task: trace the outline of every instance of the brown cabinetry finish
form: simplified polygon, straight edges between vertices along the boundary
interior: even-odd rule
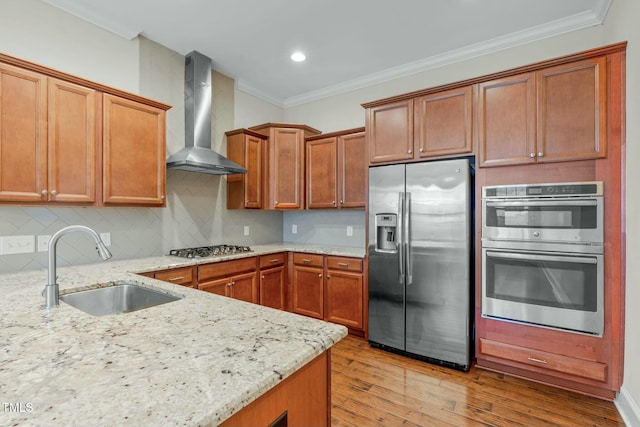
[[[171,283],[189,287],[198,287],[194,280],[196,276],[194,273],[196,267],[192,266],[188,267],[182,267],[171,269],[159,271],[155,272],[151,277],[153,277],[159,280]]]
[[[56,79],[49,79],[48,120],[48,160],[47,199],[51,202],[94,203],[96,199],[96,155],[98,139],[96,133],[97,99],[101,99],[95,90]]]
[[[264,255],[259,258],[260,273],[259,292],[260,305],[266,306],[282,310],[286,310],[286,268],[285,266],[287,254],[283,253]]]
[[[108,205],[118,205],[165,206],[165,161],[165,111],[159,108],[111,95],[104,94],[103,152],[104,162],[103,169],[103,202]]]
[[[327,268],[325,294],[325,320],[341,324],[353,328],[363,330],[363,317],[364,291],[362,269],[362,260],[342,257],[327,256]]]
[[[414,158],[413,149],[413,124],[414,112],[413,100],[405,100],[375,107],[368,108],[365,116],[367,137],[369,142],[369,160],[371,164],[410,160]]]
[[[249,128],[268,137],[265,158],[266,162],[264,190],[265,202],[264,209],[303,209],[305,197],[304,190],[304,137],[319,134],[319,131],[305,125],[278,123],[267,123]]]
[[[248,170],[246,174],[233,174],[227,176],[227,209],[263,209],[264,172],[266,136],[246,129],[226,132],[227,138],[227,158]]]
[[[201,290],[250,302],[257,304],[259,303],[259,292],[257,276],[257,256],[235,260],[198,265],[198,289]]]
[[[287,413],[287,425],[294,426],[310,426],[327,427],[331,425],[330,379],[331,371],[331,364],[330,350],[327,350],[299,370],[222,423],[221,427],[232,426],[271,426],[283,413]]]
[[[468,86],[419,97],[414,100],[415,118],[415,146],[418,151],[417,155],[421,158],[469,153],[473,152],[472,136],[473,86]]]
[[[364,128],[358,128],[307,138],[306,143],[306,209],[323,208],[364,208],[366,203],[366,179],[368,170],[366,160],[366,142]]]
[[[42,75],[0,63],[0,201],[29,202],[37,202],[43,199],[42,191],[47,189],[47,78]]]
[[[320,255],[301,253],[293,253],[293,260],[292,283],[292,312],[320,319],[324,319],[324,257]]]

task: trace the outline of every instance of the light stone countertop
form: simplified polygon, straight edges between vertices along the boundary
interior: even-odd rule
[[[59,268],[57,273],[61,294],[84,287],[126,280],[169,293],[185,295],[181,300],[129,313],[98,317],[93,317],[62,302],[59,307],[48,311],[43,308],[44,298],[40,295],[47,277],[44,270],[0,275],[0,425],[40,426],[73,425],[107,426],[216,425],[229,417],[346,336],[345,327],[139,276],[132,273],[286,251],[299,251],[347,256],[364,257],[364,249],[311,247],[307,245],[274,244],[252,247],[254,252],[223,257],[192,259],[164,256]]]

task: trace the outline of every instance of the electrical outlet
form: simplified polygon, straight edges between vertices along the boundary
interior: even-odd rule
[[[350,237],[351,236],[353,236],[353,226],[347,226],[346,235]]]
[[[47,252],[48,250],[48,245],[51,238],[51,235],[38,235],[37,238],[37,251],[40,252]]]
[[[100,233],[100,237],[103,242],[107,247],[111,246],[111,237],[110,232],[102,232],[104,233]]]
[[[292,224],[291,231],[292,234],[297,234],[297,224]]]
[[[18,236],[4,236],[0,237],[0,254],[4,255],[11,254],[29,253],[33,253],[35,249],[35,240],[33,235],[20,235]]]
[[[250,227],[248,226],[244,226],[244,236],[249,236],[250,234]]]

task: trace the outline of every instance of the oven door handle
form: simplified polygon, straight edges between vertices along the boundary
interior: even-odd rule
[[[487,250],[486,255],[490,257],[508,259],[525,260],[546,261],[582,263],[583,264],[597,264],[598,262],[597,258],[573,256],[549,255],[542,255],[530,253],[499,252]]]
[[[542,201],[534,200],[520,201],[484,201],[488,207],[518,207],[541,206],[597,206],[597,200],[590,199],[588,200],[554,200]]]

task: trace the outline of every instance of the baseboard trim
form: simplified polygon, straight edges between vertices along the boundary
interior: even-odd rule
[[[614,401],[615,405],[623,419],[627,427],[640,427],[640,408],[628,391],[623,385],[618,396]]]

